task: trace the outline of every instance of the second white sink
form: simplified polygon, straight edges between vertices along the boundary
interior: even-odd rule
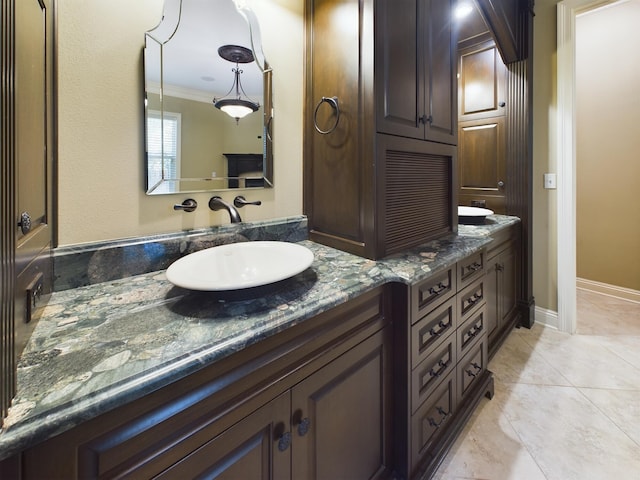
[[[314,260],[313,252],[304,246],[293,243],[273,241],[253,241],[236,243],[218,246],[196,252],[179,259],[169,266],[166,272],[167,279],[175,285],[187,289],[205,291],[227,291],[243,289],[265,285],[287,279],[307,269]]]

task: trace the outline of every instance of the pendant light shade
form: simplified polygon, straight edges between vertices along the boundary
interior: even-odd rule
[[[234,76],[234,81],[231,88],[224,97],[217,99],[213,99],[214,106],[236,119],[236,122],[259,109],[259,103],[251,101],[246,94],[242,86],[240,76],[243,72],[239,67],[239,63],[250,63],[255,61],[251,50],[245,47],[234,45],[223,45],[218,50],[218,54],[226,60],[236,63],[236,67],[232,69]]]

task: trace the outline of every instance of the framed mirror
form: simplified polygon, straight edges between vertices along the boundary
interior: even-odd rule
[[[272,121],[273,117],[271,71],[262,49],[259,24],[253,11],[240,0],[165,0],[162,20],[158,26],[145,33],[144,61],[145,95],[145,190],[149,195],[273,187]]]

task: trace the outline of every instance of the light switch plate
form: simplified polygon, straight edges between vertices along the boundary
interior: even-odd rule
[[[556,174],[554,173],[545,173],[544,176],[544,188],[547,189],[556,189]]]

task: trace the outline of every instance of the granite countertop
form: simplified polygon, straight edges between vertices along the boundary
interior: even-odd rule
[[[193,292],[176,287],[169,283],[161,270],[55,292],[45,306],[38,309],[39,321],[18,363],[17,394],[0,433],[0,460],[109,410],[141,397],[222,358],[286,329],[374,288],[389,282],[416,283],[487,245],[492,234],[520,221],[515,217],[494,215],[487,218],[487,226],[459,226],[459,232],[378,261],[369,260],[306,240],[299,242],[313,251],[315,258],[310,268],[293,278],[271,287],[267,295],[258,290],[245,294],[245,298],[225,298],[209,292]]]

